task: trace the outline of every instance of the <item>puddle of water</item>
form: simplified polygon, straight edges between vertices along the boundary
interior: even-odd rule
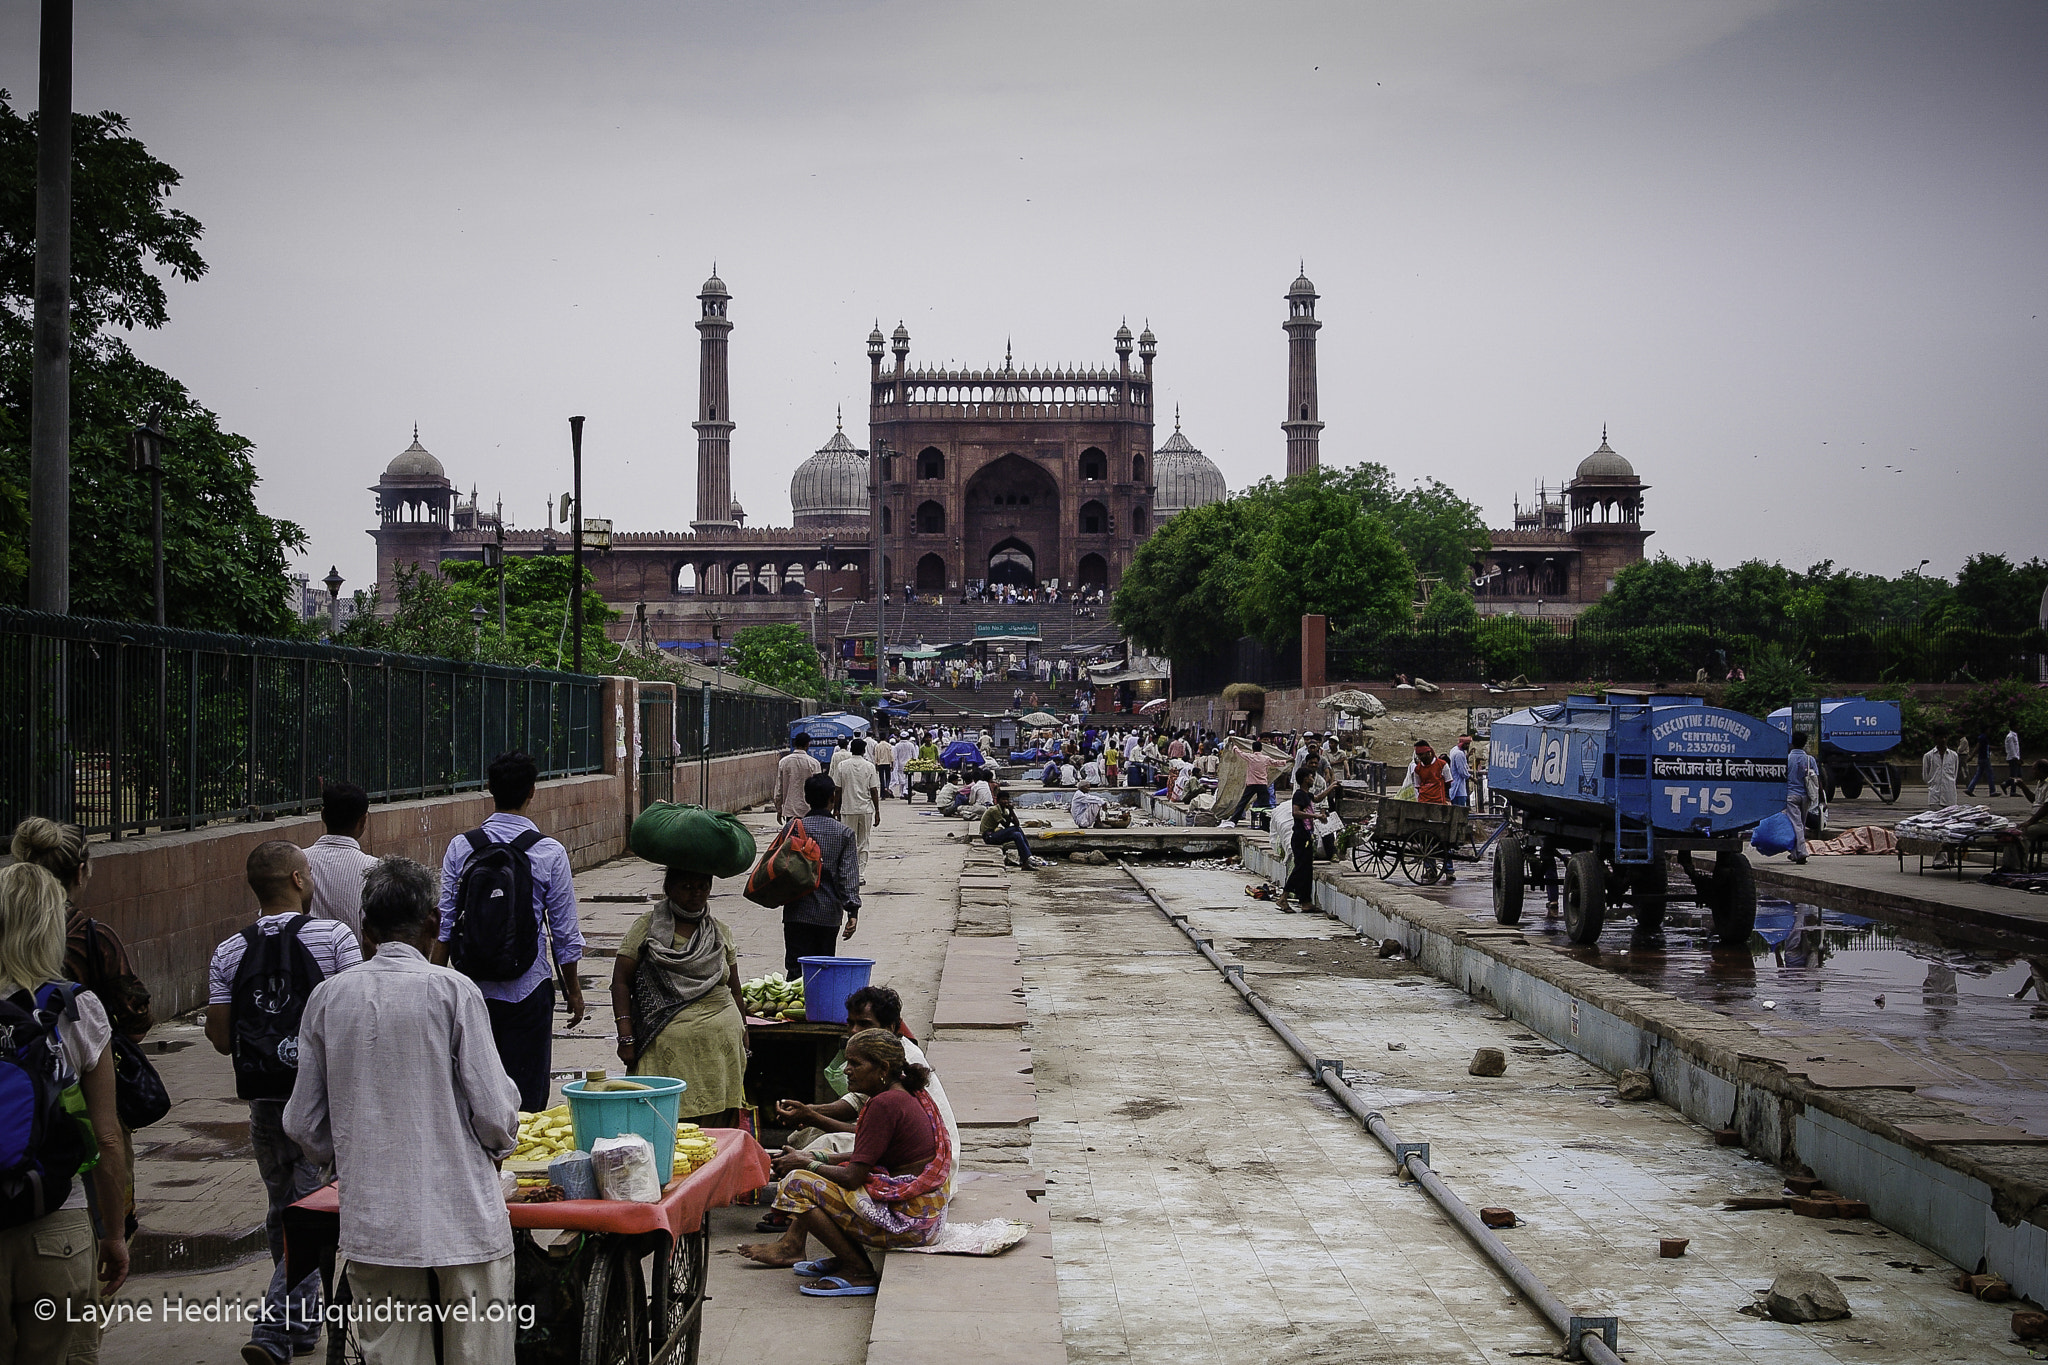
[[[1714,1011],[1753,1024],[1774,1037],[1843,1033],[1882,1045],[1936,1071],[1940,1084],[1920,1087],[1921,1093],[1959,1103],[1986,1121],[2013,1124],[2048,1137],[2048,1002],[2012,998],[2031,974],[2024,959],[1941,941],[1938,932],[1783,899],[1759,898],[1757,931],[1744,948],[1711,947],[1711,917],[1698,905],[1672,903],[1666,913],[1666,947],[1660,951],[1631,950],[1632,917],[1610,920],[1596,946],[1569,945],[1561,911],[1551,912],[1532,889],[1520,925],[1527,940]],[[1450,887],[1412,887],[1396,876],[1400,889],[1469,913],[1474,921],[1492,925],[1490,867],[1483,863]],[[1674,883],[1674,892],[1690,893],[1690,884]]]

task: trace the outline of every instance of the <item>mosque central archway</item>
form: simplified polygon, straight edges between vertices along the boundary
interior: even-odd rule
[[[1040,465],[1017,454],[1007,454],[980,469],[966,486],[961,552],[968,577],[1027,588],[1058,575],[1061,534],[1059,489],[1052,475]]]

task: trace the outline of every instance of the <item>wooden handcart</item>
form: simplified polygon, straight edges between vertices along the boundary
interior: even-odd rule
[[[1431,885],[1451,877],[1454,862],[1477,862],[1486,851],[1474,841],[1467,807],[1381,797],[1374,815],[1355,832],[1350,846],[1353,869],[1388,881],[1397,870],[1417,885]]]

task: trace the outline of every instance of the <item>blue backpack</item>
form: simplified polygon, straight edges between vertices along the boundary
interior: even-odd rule
[[[61,1208],[70,1195],[73,1177],[97,1164],[98,1148],[78,1080],[61,1052],[59,1026],[79,1022],[74,996],[80,988],[72,983],[48,983],[32,997],[24,990],[0,1001],[0,1228],[32,1223]]]

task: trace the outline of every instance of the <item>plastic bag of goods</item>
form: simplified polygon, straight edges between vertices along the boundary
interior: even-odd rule
[[[1756,828],[1751,837],[1751,847],[1760,853],[1768,856],[1786,852],[1794,846],[1796,834],[1791,818],[1786,812],[1780,811],[1764,819]]]
[[[735,815],[694,805],[657,802],[647,807],[632,823],[628,841],[631,853],[666,867],[718,878],[734,877],[749,871],[757,851],[753,835]]]
[[[590,1161],[602,1197],[609,1200],[654,1203],[660,1199],[661,1189],[652,1146],[644,1137],[635,1134],[597,1140],[591,1146]]]

